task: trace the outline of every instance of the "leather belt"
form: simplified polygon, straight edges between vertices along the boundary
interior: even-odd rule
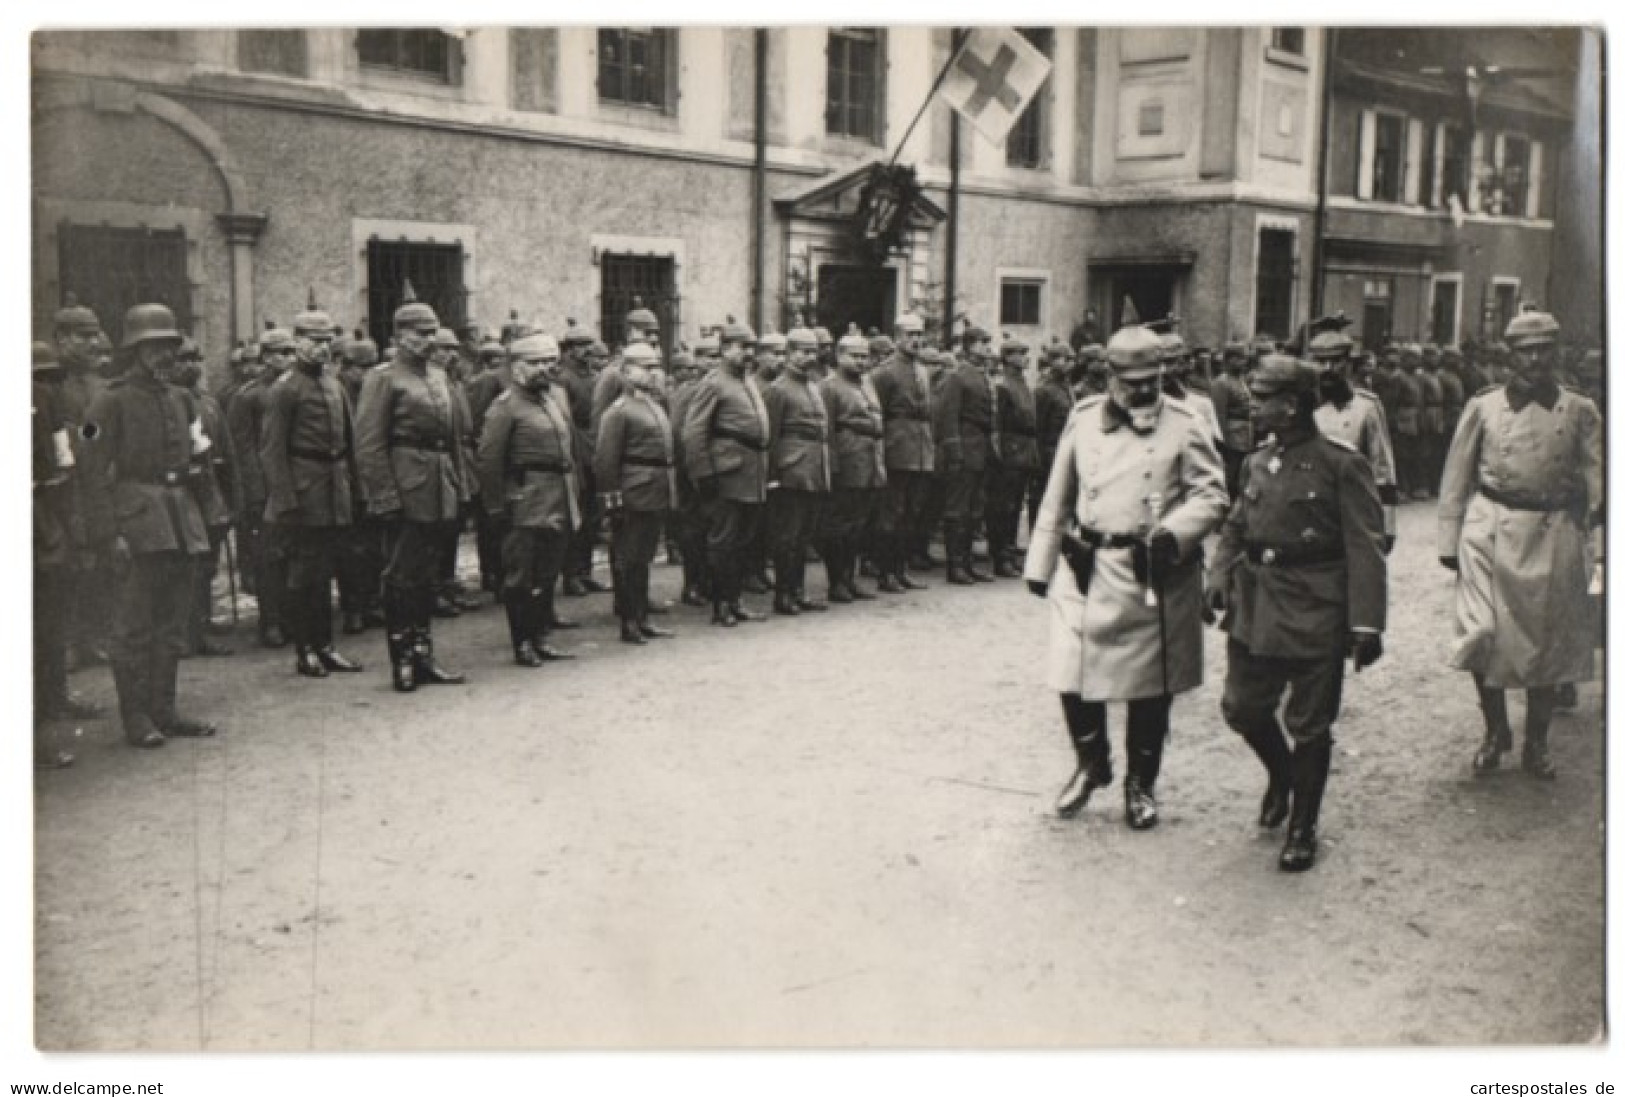
[[[290,447],[289,452],[291,456],[314,461],[331,462],[335,463],[349,456],[350,450],[347,448],[335,453],[323,450],[308,449],[297,447]]]
[[[866,437],[878,439],[884,437],[883,431],[874,429],[872,425],[861,428],[837,421],[832,428],[835,433],[851,433]]]
[[[1276,567],[1296,567],[1337,561],[1345,558],[1343,544],[1327,542],[1300,545],[1272,546],[1249,544],[1245,548],[1247,559],[1252,563]]]
[[[628,465],[662,468],[672,468],[672,462],[663,458],[653,458],[630,454],[622,456],[622,463]]]
[[[183,471],[168,471],[156,473],[150,478],[141,478],[131,477],[126,482],[156,486],[173,486],[182,484],[202,471],[189,468]]]
[[[730,428],[716,427],[712,430],[716,436],[728,439],[758,452],[764,452],[769,448],[766,441]]]
[[[1085,527],[1080,527],[1075,535],[1079,541],[1096,548],[1115,549],[1130,548],[1143,541],[1139,535],[1122,533],[1108,533]]]
[[[572,471],[573,466],[569,463],[560,461],[531,461],[527,462],[518,462],[511,466],[512,471],[521,473],[534,472],[561,474],[566,474]]]
[[[890,419],[904,419],[922,422],[931,422],[930,414],[908,411],[901,411],[889,416]]]
[[[1476,490],[1491,501],[1513,510],[1548,513],[1569,510],[1574,506],[1574,499],[1547,500],[1531,498],[1504,492],[1480,483]]]
[[[820,442],[826,441],[823,432],[812,428],[791,426],[787,426],[781,429],[781,438]]]
[[[391,438],[389,444],[391,448],[405,448],[423,451],[446,453],[450,451],[451,445],[450,441],[445,439],[429,440],[425,439]]]

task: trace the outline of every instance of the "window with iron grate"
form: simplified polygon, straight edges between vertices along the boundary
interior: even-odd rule
[[[442,244],[373,238],[367,244],[367,312],[369,335],[383,348],[393,334],[392,319],[403,298],[405,286],[409,281],[416,298],[433,308],[442,327],[456,329],[466,320],[468,292],[464,280],[464,251],[460,243]]]
[[[187,273],[187,241],[182,229],[121,228],[98,225],[63,224],[58,226],[58,282],[64,294],[70,292],[98,315],[111,338],[118,341],[122,319],[127,309],[142,303],[160,303],[171,309],[182,332],[192,330],[192,288]]]
[[[659,256],[606,253],[600,256],[600,331],[605,342],[613,346],[625,343],[625,317],[635,308],[642,307],[653,311],[659,321],[662,353],[670,357],[680,323],[680,299],[676,292],[676,264],[672,256]]]

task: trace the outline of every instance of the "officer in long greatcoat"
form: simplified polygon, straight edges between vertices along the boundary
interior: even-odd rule
[[[1173,696],[1197,687],[1202,681],[1202,540],[1221,522],[1228,502],[1221,464],[1206,420],[1161,393],[1158,336],[1136,325],[1116,333],[1106,349],[1113,375],[1109,394],[1080,401],[1064,432],[1027,554],[1024,574],[1033,592],[1049,600],[1051,646],[1048,681],[1058,692],[1079,764],[1056,804],[1062,818],[1078,814],[1094,790],[1111,784],[1112,772],[1106,722],[1107,702],[1128,702],[1125,818],[1130,826],[1142,830],[1157,823],[1155,791]]]
[[[268,393],[259,458],[267,489],[266,519],[286,540],[288,555],[285,620],[296,649],[296,672],[303,677],[325,678],[332,672],[358,673],[362,667],[333,648],[331,590],[346,539],[352,535],[360,486],[356,460],[353,412],[343,385],[327,368],[335,326],[324,312],[309,310],[298,315],[294,321],[295,364]]]
[[[760,526],[766,497],[769,420],[761,395],[745,376],[747,351],[756,338],[747,325],[729,321],[720,332],[720,364],[698,383],[689,401],[680,429],[682,457],[687,475],[702,506],[706,524],[706,552],[712,587],[713,623],[727,628],[762,616],[742,606],[743,549]]]
[[[477,452],[483,503],[502,531],[503,578],[501,588],[516,665],[532,667],[574,656],[548,644],[549,629],[558,627],[553,609],[554,593],[572,535],[581,521],[576,460],[579,449],[568,407],[555,386],[559,357],[557,342],[548,334],[538,333],[519,338],[509,347],[512,382],[508,391],[493,402],[486,414]]]
[[[1229,726],[1249,744],[1266,769],[1270,781],[1260,809],[1259,825],[1272,829],[1290,816],[1288,835],[1278,862],[1283,871],[1310,869],[1316,856],[1318,818],[1331,760],[1332,727],[1339,713],[1345,657],[1361,670],[1381,657],[1387,586],[1381,505],[1369,465],[1351,445],[1323,434],[1315,424],[1319,393],[1316,368],[1286,356],[1265,356],[1250,382],[1259,433],[1271,439],[1246,459],[1237,499],[1225,521],[1209,579],[1209,609],[1226,614],[1228,670],[1221,708]],[[1294,744],[1289,750],[1276,714],[1285,695],[1284,722]]]
[[[623,642],[641,645],[652,639],[670,638],[674,633],[650,624],[650,569],[660,542],[662,529],[676,501],[675,463],[676,445],[670,418],[660,400],[659,355],[654,346],[630,343],[623,353],[622,368],[628,387],[604,413],[594,454],[595,480],[611,531],[611,563],[615,573],[614,598]]]
[[[83,486],[88,537],[114,565],[116,589],[112,605],[112,663],[122,725],[127,741],[137,747],[161,747],[167,738],[215,735],[214,725],[180,716],[176,708],[178,662],[185,649],[196,559],[210,547],[203,520],[190,486],[209,448],[191,395],[171,383],[182,338],[170,309],[158,304],[140,304],[127,311],[120,350],[126,368],[92,403],[86,418],[99,426],[86,449]]]
[[[1475,772],[1493,771],[1513,744],[1505,691],[1522,688],[1528,693],[1522,767],[1538,778],[1555,776],[1546,738],[1558,686],[1591,679],[1595,634],[1580,624],[1591,619],[1586,590],[1593,563],[1588,537],[1593,524],[1600,524],[1604,502],[1601,419],[1589,398],[1558,385],[1554,376],[1558,325],[1550,314],[1530,310],[1514,318],[1505,335],[1515,357],[1507,383],[1488,388],[1468,401],[1445,462],[1438,509],[1438,554],[1443,565],[1456,573],[1455,640],[1450,653],[1450,665],[1473,674],[1485,720],[1485,736],[1472,762]]]
[[[434,588],[447,531],[458,527],[461,507],[471,498],[472,471],[467,467],[447,375],[428,361],[439,323],[433,309],[409,295],[394,315],[396,357],[368,373],[356,417],[358,467],[368,510],[388,528],[383,578],[383,607],[395,690],[409,693],[422,684],[458,684],[465,676],[442,667],[435,659],[432,635]]]

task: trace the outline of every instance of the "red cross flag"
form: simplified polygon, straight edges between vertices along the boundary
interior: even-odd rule
[[[972,30],[943,80],[942,93],[947,102],[993,144],[1003,144],[1009,132],[1050,74],[1051,64],[1044,54],[1011,28],[981,27]]]

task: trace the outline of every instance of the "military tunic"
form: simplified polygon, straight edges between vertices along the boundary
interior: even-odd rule
[[[684,415],[680,446],[687,475],[700,495],[706,519],[706,559],[712,576],[713,602],[734,603],[738,602],[745,564],[744,551],[758,536],[767,482],[767,455],[770,429],[767,411],[761,396],[751,381],[735,375],[729,367],[721,364],[696,384]]]
[[[1445,463],[1438,510],[1438,555],[1458,559],[1455,605],[1455,640],[1449,658],[1453,667],[1481,675],[1494,688],[1531,688],[1590,680],[1595,639],[1581,623],[1591,620],[1586,590],[1592,563],[1587,523],[1598,514],[1604,499],[1601,419],[1594,403],[1582,395],[1557,386],[1526,401],[1498,385],[1468,401]]]
[[[769,546],[774,558],[776,587],[787,597],[803,591],[806,549],[817,537],[831,486],[829,447],[830,420],[818,388],[803,375],[787,368],[769,387],[764,396],[770,428],[769,482],[777,485],[769,495],[767,515]]]
[[[935,446],[932,423],[932,379],[927,369],[898,352],[864,378],[874,394],[884,425],[884,453],[888,477],[875,522],[879,533],[876,565],[885,574],[898,577],[905,569],[909,548],[924,538],[927,528],[935,477]]]
[[[1206,424],[1186,407],[1165,400],[1149,432],[1137,432],[1110,397],[1092,397],[1077,405],[1063,434],[1026,557],[1024,577],[1049,584],[1050,644],[1047,680],[1052,689],[1079,694],[1087,701],[1116,701],[1158,697],[1190,690],[1202,682],[1202,647],[1200,543],[1223,519],[1228,502],[1222,466]],[[1146,605],[1146,586],[1134,575],[1133,550],[1116,539],[1143,539],[1159,526],[1176,535],[1182,560],[1163,588],[1160,608]],[[1074,528],[1113,540],[1095,549],[1092,579],[1086,592],[1080,592],[1070,566],[1057,567],[1063,534]],[[1166,638],[1166,680],[1163,672],[1164,626]]]
[[[1043,483],[1033,483],[1040,471],[1036,400],[1023,374],[1017,371],[1005,371],[995,384],[999,462],[989,473],[984,521],[990,539],[989,552],[995,563],[1015,550],[1018,537],[1022,507],[1029,489],[1041,497]]]
[[[1392,445],[1381,403],[1375,395],[1364,389],[1353,388],[1345,401],[1328,399],[1315,409],[1315,425],[1325,436],[1344,442],[1366,458],[1383,504],[1385,535],[1391,538],[1397,535],[1397,478]]]
[[[670,419],[657,400],[630,388],[607,409],[600,423],[594,470],[599,493],[613,498],[618,509],[612,519],[612,565],[615,572],[616,614],[624,621],[640,621],[647,614],[650,571],[659,543],[662,523],[676,501],[675,444]]]
[[[530,598],[540,602],[536,627],[543,628],[553,620],[552,595],[572,533],[580,520],[576,475],[574,427],[560,394],[549,391],[537,394],[515,386],[490,405],[477,452],[483,506],[503,524],[501,594],[511,604]]]

